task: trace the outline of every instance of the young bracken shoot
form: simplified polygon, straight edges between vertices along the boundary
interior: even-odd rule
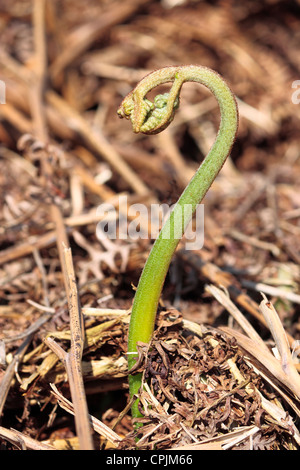
[[[165,129],[172,121],[179,104],[179,96],[183,83],[190,81],[199,83],[207,87],[215,96],[219,104],[221,119],[219,130],[213,146],[196,173],[180,197],[164,225],[153,246],[140,278],[133,304],[129,328],[128,347],[128,364],[129,372],[135,363],[136,357],[133,353],[137,351],[137,342],[149,343],[154,329],[155,319],[159,300],[167,272],[173,255],[180,240],[190,220],[183,220],[184,206],[191,205],[193,212],[201,202],[223,165],[230,152],[236,136],[238,125],[238,111],[235,98],[228,86],[218,73],[208,68],[196,65],[172,66],[154,71],[141,80],[133,91],[124,98],[118,111],[119,116],[131,119],[134,133],[156,134]],[[156,96],[153,103],[146,98],[147,93],[157,86],[169,82],[173,83],[169,93]],[[142,374],[129,375],[129,387],[131,396],[137,394],[141,385]],[[132,417],[140,417],[137,399],[132,406]]]

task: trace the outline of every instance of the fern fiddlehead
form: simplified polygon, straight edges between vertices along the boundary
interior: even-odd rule
[[[129,372],[135,363],[135,354],[138,340],[147,344],[150,340],[153,332],[157,308],[163,285],[172,257],[190,219],[183,218],[184,206],[191,205],[193,212],[200,203],[222,167],[230,152],[236,136],[238,125],[238,111],[235,98],[229,87],[220,75],[208,68],[196,65],[166,67],[153,72],[142,79],[135,88],[124,98],[118,111],[119,117],[124,117],[131,120],[134,132],[141,132],[147,134],[157,134],[166,128],[172,121],[179,104],[179,96],[182,85],[187,81],[197,82],[207,87],[215,96],[219,104],[221,119],[218,133],[211,149],[194,176],[180,197],[164,225],[152,248],[140,278],[133,303],[128,338],[128,362]],[[157,95],[153,103],[146,98],[147,93],[157,86],[169,82],[173,83],[169,93],[162,95]],[[129,375],[130,396],[137,394],[141,385],[141,374]],[[137,400],[131,409],[133,417],[141,416]]]

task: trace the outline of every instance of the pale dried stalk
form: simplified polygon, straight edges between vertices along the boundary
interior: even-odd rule
[[[106,316],[111,317],[111,316],[124,317],[129,316],[131,310],[119,309],[101,308],[83,307],[82,310],[83,315],[93,316],[106,317]]]
[[[263,241],[251,236],[248,236],[236,230],[230,230],[227,232],[229,236],[235,239],[250,245],[254,246],[263,250],[269,251],[276,257],[280,255],[281,251],[276,244]]]
[[[43,100],[46,72],[47,62],[46,42],[45,23],[45,0],[34,0],[33,17],[33,23],[35,54],[34,73],[32,79],[32,83],[29,88],[30,98],[31,96],[30,103],[34,125],[35,135],[43,142],[47,142],[48,138],[48,134],[46,124],[45,108]]]
[[[288,416],[285,410],[269,400],[267,400],[258,390],[261,400],[262,406],[266,412],[268,412],[276,421],[277,419],[278,424],[286,428],[293,436],[298,445],[300,445],[300,434],[296,426],[291,417],[292,416]]]
[[[4,375],[2,378],[0,385],[0,416],[1,416],[11,384],[13,378],[15,374],[15,369],[17,364],[21,360],[25,353],[30,343],[32,338],[32,334],[29,334],[18,349],[14,356],[12,361],[9,365],[5,371]]]
[[[269,350],[260,336],[238,308],[234,304],[226,293],[221,289],[213,285],[208,285],[205,289],[217,299],[220,304],[224,306],[249,337],[260,344],[261,348],[265,350],[269,354]]]
[[[254,366],[255,364],[259,370],[260,368],[257,363],[263,366],[270,376],[271,376],[283,386],[284,390],[287,390],[295,396],[299,401],[300,397],[299,392],[299,388],[295,384],[283,370],[280,363],[270,352],[266,353],[264,349],[261,348],[260,344],[254,341],[238,331],[224,326],[219,329],[224,332],[230,337],[234,337],[237,341],[238,345],[245,351],[251,355],[249,361],[251,364],[254,360]],[[280,391],[280,387],[278,390]]]
[[[149,193],[149,189],[144,184],[137,174],[131,169],[115,150],[102,134],[101,131],[95,132],[85,119],[62,98],[52,91],[48,91],[46,94],[47,101],[52,106],[66,119],[69,124],[69,126],[79,132],[88,143],[118,172],[137,194],[144,195]]]
[[[79,302],[75,276],[72,259],[71,249],[64,247],[64,267],[66,290],[67,291],[70,320],[71,344],[70,351],[66,356],[65,364],[69,380],[71,394],[75,412],[75,423],[81,449],[92,450],[93,446],[92,434],[87,406],[82,373],[82,367],[81,362],[84,343],[84,330],[83,319]]]
[[[171,448],[170,450],[224,450],[224,447],[228,446],[228,448],[245,439],[252,435],[260,430],[257,426],[253,425],[249,426],[241,427],[225,435],[221,435],[216,437],[206,439],[198,443],[181,446]]]
[[[56,230],[52,230],[41,236],[33,236],[29,237],[26,241],[8,248],[0,252],[0,265],[31,254],[36,250],[41,249],[54,244],[56,240]]]
[[[70,321],[71,343],[70,350],[67,354],[52,338],[48,337],[45,339],[45,343],[59,358],[65,366],[69,382],[71,395],[74,408],[75,424],[81,450],[93,450],[93,446],[92,433],[85,392],[82,371],[82,355],[84,343],[84,332],[83,319],[81,309],[79,302],[75,276],[72,259],[71,249],[64,246],[63,253],[63,264],[62,264],[67,295],[70,317]]]
[[[56,450],[53,446],[39,442],[32,438],[16,430],[12,429],[7,429],[3,427],[0,427],[0,434],[1,438],[5,439],[12,443],[23,450],[29,449],[34,450]]]
[[[182,260],[192,266],[198,271],[200,275],[206,277],[211,282],[226,288],[235,301],[246,310],[263,325],[267,327],[266,321],[259,308],[259,305],[248,295],[243,292],[236,278],[231,273],[223,271],[218,267],[212,263],[203,261],[199,253],[197,252],[191,252],[184,250],[179,250],[177,253]],[[287,332],[287,338],[290,345],[293,345],[295,341],[293,337]]]
[[[261,399],[261,405],[264,410],[277,422],[279,427],[282,427],[288,431],[299,445],[299,433],[292,419],[289,415],[287,416],[285,411],[279,406],[264,397],[260,391],[255,387],[256,391],[259,395]],[[251,362],[244,358],[244,359],[253,370],[271,384],[274,389],[278,391],[283,397],[287,403],[295,409],[295,405],[293,405],[290,398],[283,392],[281,388],[277,387],[273,380],[272,380],[264,374],[263,374],[261,370],[255,367]],[[240,384],[244,384],[244,378],[236,364],[232,359],[228,359],[227,362],[230,368],[231,373]],[[253,384],[250,385],[246,384],[245,391],[251,395],[253,392]]]
[[[49,313],[54,314],[56,310],[54,308],[47,306],[42,305],[30,299],[27,299],[26,302],[37,309],[42,311],[45,312]]]
[[[248,288],[253,289],[258,292],[262,292],[271,296],[274,296],[282,298],[294,303],[300,304],[300,295],[280,288],[260,283],[252,282],[254,281],[243,280],[242,285]]]
[[[116,447],[122,439],[116,433],[98,419],[90,415],[89,417],[92,424],[93,428],[97,433],[101,435]],[[52,392],[56,397],[61,407],[70,413],[74,414],[74,408],[73,404],[62,395],[58,391],[54,384],[51,384]]]
[[[4,105],[6,106],[0,106],[0,115],[2,119],[3,120],[7,120],[13,127],[17,128],[20,132],[24,134],[33,132],[32,131],[32,122],[24,115],[12,105],[8,103]]]
[[[291,352],[287,338],[286,333],[284,329],[280,319],[273,305],[267,299],[263,294],[264,298],[260,305],[260,307],[272,335],[281,358],[281,365],[282,369],[292,383],[292,388],[296,393],[299,398],[300,396],[300,377],[294,364]]]
[[[253,427],[253,428],[247,431],[246,431],[239,436],[233,438],[226,444],[225,444],[222,446],[223,450],[227,450],[235,445],[239,444],[243,441],[251,437],[260,431],[260,428],[256,426]]]

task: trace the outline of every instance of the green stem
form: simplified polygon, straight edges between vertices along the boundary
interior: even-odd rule
[[[167,67],[154,72],[143,79],[137,86],[123,101],[119,111],[119,116],[131,119],[135,132],[156,133],[167,127],[173,118],[175,109],[178,104],[179,93],[184,82],[189,81],[197,82],[207,87],[215,96],[220,107],[221,119],[219,130],[213,146],[196,173],[182,194],[161,231],[153,246],[142,273],[134,299],[129,327],[128,348],[128,353],[137,352],[137,341],[148,343],[153,333],[158,304],[164,282],[172,257],[189,221],[183,218],[185,205],[191,205],[193,213],[201,202],[223,165],[230,151],[236,136],[238,124],[238,112],[235,99],[230,89],[223,79],[215,72],[205,67],[191,65],[178,67]],[[146,93],[158,85],[169,81],[173,82],[171,90],[167,97],[165,106],[161,110],[153,109],[149,101],[145,99]],[[141,374],[129,375],[130,396],[137,394],[141,385]],[[135,363],[136,354],[128,354],[128,366],[130,370]],[[136,417],[140,416],[137,400],[132,408],[132,415]]]

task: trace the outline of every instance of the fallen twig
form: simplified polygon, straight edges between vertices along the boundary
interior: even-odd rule
[[[52,338],[46,338],[45,342],[56,355],[61,359],[65,366],[67,372],[74,409],[75,423],[81,450],[93,450],[93,445],[92,434],[85,393],[82,374],[82,367],[81,363],[84,340],[84,330],[81,309],[78,298],[75,275],[73,267],[72,257],[70,248],[64,247],[63,252],[64,259],[63,266],[64,277],[69,307],[70,319],[71,343],[70,350],[67,354]]]
[[[292,389],[296,392],[298,397],[300,397],[300,377],[294,364],[291,352],[285,331],[278,315],[274,307],[268,300],[265,295],[264,298],[260,305],[261,310],[266,320],[270,330],[273,337],[281,359],[281,364],[282,368],[285,373],[289,378],[292,384]]]

